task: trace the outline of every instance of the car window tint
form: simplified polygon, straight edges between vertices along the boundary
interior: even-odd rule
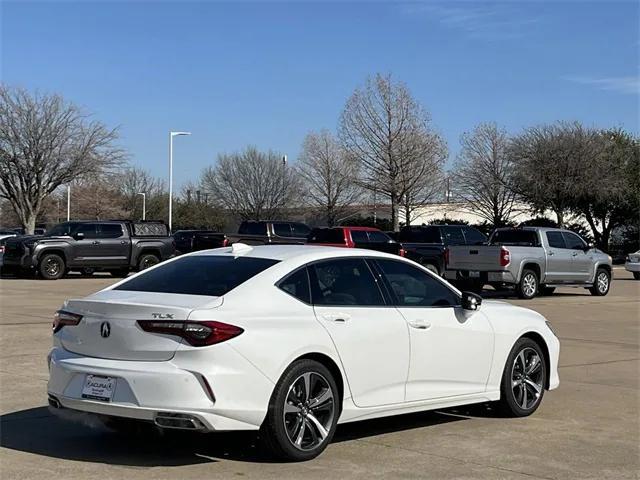
[[[495,230],[490,240],[490,245],[521,246],[539,246],[538,237],[536,231],[532,230],[512,229],[505,230]]]
[[[569,232],[562,232],[566,246],[566,248],[571,249],[582,250],[587,244],[577,235],[573,233]]]
[[[375,243],[387,243],[391,240],[389,236],[382,232],[376,231],[370,231],[366,233],[368,233],[369,241]]]
[[[256,235],[267,235],[266,224],[261,222],[243,222],[240,227],[238,232],[239,234]]]
[[[275,235],[283,237],[291,237],[292,233],[290,224],[286,223],[274,223],[273,226],[273,230]]]
[[[311,295],[310,293],[308,276],[306,268],[302,268],[289,275],[279,282],[277,285],[280,289],[300,300],[306,303],[311,303]]]
[[[312,243],[343,244],[345,243],[343,230],[339,228],[332,229],[328,228],[314,228],[311,232],[307,238],[307,243]]]
[[[465,235],[466,244],[470,245],[474,245],[479,244],[486,242],[486,236],[479,231],[474,228],[470,227],[464,227],[463,229],[464,237]]]
[[[462,233],[462,229],[458,227],[451,227],[447,228],[443,228],[444,236],[448,245],[465,245],[465,239]]]
[[[438,227],[430,227],[406,227],[401,230],[398,237],[400,242],[419,243],[443,243],[440,235],[440,231]]]
[[[101,224],[97,226],[99,227],[98,234],[99,238],[118,238],[123,236],[123,232],[121,224]]]
[[[311,230],[308,226],[300,223],[292,223],[291,226],[294,238],[295,237],[307,237],[309,234]]]
[[[118,286],[115,290],[137,291],[182,294],[213,296],[222,296],[241,284],[275,264],[278,260],[260,258],[213,255],[185,256],[174,261],[168,262],[148,271],[144,271],[138,276],[134,277]]]
[[[561,232],[554,231],[550,231],[545,233],[550,247],[557,248],[566,248],[566,245],[563,236]]]
[[[384,300],[372,273],[363,259],[355,258],[338,259],[316,263],[310,267],[310,275],[313,303],[317,305],[332,305],[377,306],[384,305]]]
[[[369,241],[366,231],[355,230],[351,230],[351,237],[354,243],[368,243]]]
[[[79,233],[83,234],[85,239],[93,239],[97,238],[97,225],[92,223],[82,223],[78,225],[73,233],[74,235]]]
[[[375,259],[396,297],[398,306],[443,307],[459,305],[459,296],[443,283],[424,271],[404,262],[382,259]]]

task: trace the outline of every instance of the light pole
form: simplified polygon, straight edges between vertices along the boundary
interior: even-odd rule
[[[287,160],[287,156],[286,154],[282,156],[282,163],[283,167],[282,174],[282,197],[283,207],[284,209],[286,194],[286,170]]]
[[[173,136],[191,135],[191,132],[170,132],[170,161],[169,184],[169,205],[168,220],[169,232],[173,231],[172,230],[172,210],[173,174]]]
[[[146,220],[146,193],[144,192],[138,192],[137,195],[142,195],[143,201],[143,206],[142,219],[143,221]]]
[[[67,188],[67,221],[70,221],[70,193],[71,193],[70,189],[70,185],[68,185]]]

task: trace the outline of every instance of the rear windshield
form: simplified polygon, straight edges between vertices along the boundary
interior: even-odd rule
[[[277,260],[259,258],[210,255],[199,255],[186,257],[161,265],[126,282],[113,289],[117,290],[151,292],[181,294],[213,296],[221,296],[278,262]]]
[[[344,243],[344,235],[342,229],[332,229],[325,228],[321,229],[313,229],[307,239],[307,243],[321,243],[340,244]]]
[[[539,246],[538,237],[536,231],[530,230],[512,230],[498,230],[494,232],[489,243],[493,245],[529,246]]]

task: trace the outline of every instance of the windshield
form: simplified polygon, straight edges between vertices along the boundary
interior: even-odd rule
[[[536,231],[529,230],[508,229],[510,230],[496,230],[492,236],[489,243],[490,245],[533,246],[539,246],[538,237]]]

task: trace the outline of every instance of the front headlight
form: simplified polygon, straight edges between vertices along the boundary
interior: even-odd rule
[[[546,324],[549,329],[553,334],[553,335],[557,337],[557,335],[553,328],[552,327],[551,323],[549,321],[545,321]]]

